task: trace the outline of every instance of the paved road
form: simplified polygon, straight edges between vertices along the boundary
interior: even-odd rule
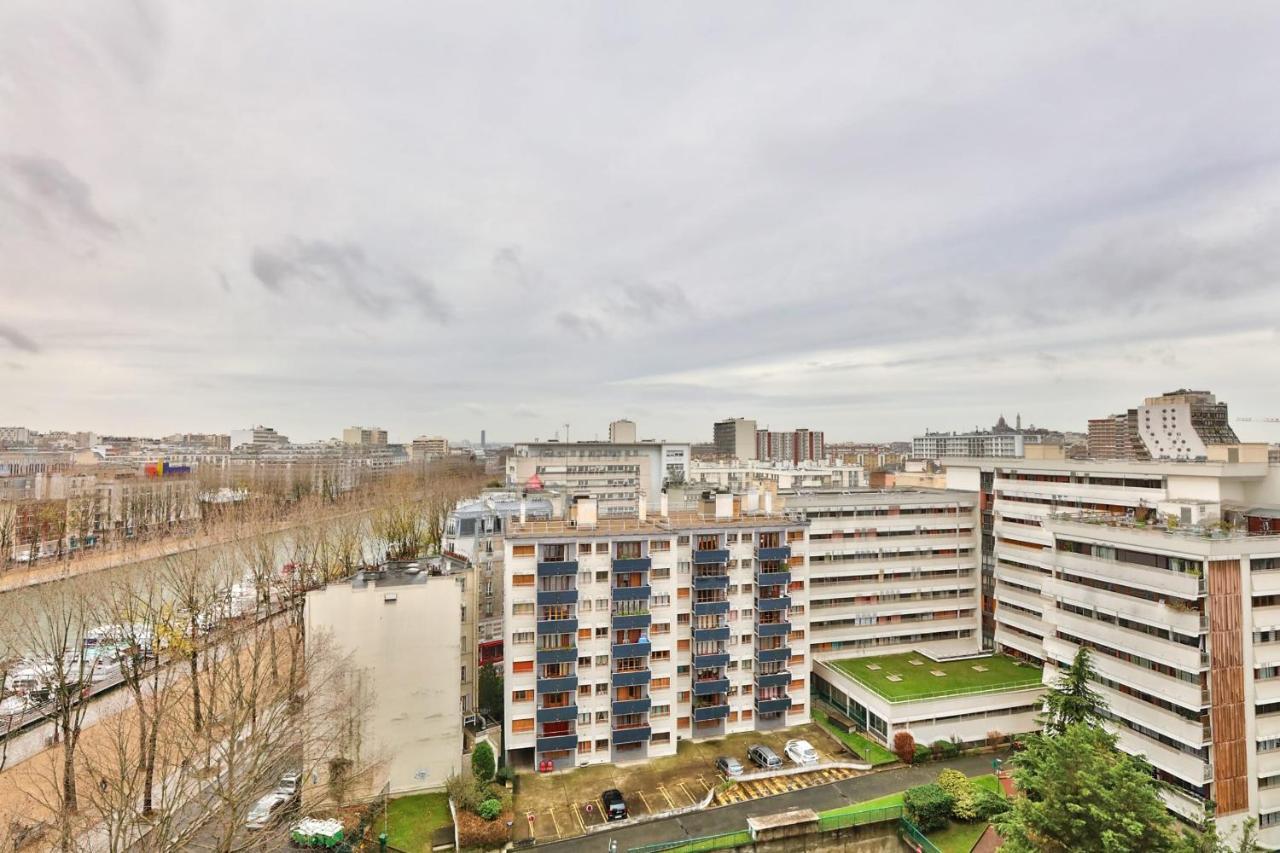
[[[892,769],[786,794],[688,814],[683,816],[626,827],[614,831],[537,846],[539,852],[568,853],[572,851],[607,851],[610,839],[616,839],[622,853],[631,848],[664,841],[713,835],[745,829],[747,817],[777,813],[794,808],[810,808],[821,811],[872,799],[933,781],[940,770],[949,767],[973,776],[992,772],[992,755],[984,754],[940,762],[932,762],[915,767]]]

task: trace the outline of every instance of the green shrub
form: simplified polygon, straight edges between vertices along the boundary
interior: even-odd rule
[[[497,770],[494,777],[496,782],[506,785],[514,782],[516,775],[514,770],[509,766],[504,765]]]
[[[936,783],[908,789],[904,795],[904,806],[908,817],[921,831],[926,833],[946,828],[953,804],[953,798]]]
[[[1010,804],[1003,794],[980,787],[974,785],[976,789],[975,812],[976,819],[989,821],[1009,810]]]
[[[497,818],[502,813],[502,806],[500,801],[496,799],[488,799],[481,802],[477,810],[477,814],[484,819],[491,821]]]
[[[930,760],[932,753],[929,747],[922,744],[916,744],[914,751],[913,761],[910,763],[917,764]]]
[[[452,775],[446,779],[446,791],[458,810],[476,812],[480,803],[488,797],[483,790],[479,789],[474,780],[457,775]]]
[[[976,819],[978,806],[976,786],[961,772],[953,769],[945,769],[937,776],[937,783],[953,800],[951,816],[957,820],[968,822]]]
[[[496,764],[493,750],[487,741],[480,741],[475,744],[471,758],[471,766],[473,774],[479,782],[486,783],[493,779],[496,769]]]

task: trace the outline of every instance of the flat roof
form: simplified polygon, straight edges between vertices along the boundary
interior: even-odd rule
[[[808,521],[783,512],[763,513],[742,513],[724,518],[693,511],[680,511],[672,510],[665,519],[655,513],[642,520],[637,517],[599,518],[593,526],[583,526],[570,519],[536,520],[510,523],[506,535],[507,539],[520,537],[535,538],[554,536],[569,536],[577,538],[623,534],[670,534],[676,532],[718,528],[778,528],[783,527],[802,528],[808,526]]]
[[[997,654],[989,656],[937,661],[919,652],[911,652],[823,661],[892,703],[961,695],[1024,689],[1042,684],[1042,669],[1035,665],[1023,663],[1011,657]]]
[[[805,503],[805,499],[831,504],[833,498],[847,498],[849,503],[869,504],[922,503],[952,502],[974,504],[978,499],[978,492],[955,489],[933,489],[922,487],[905,487],[882,489],[808,489],[804,488],[780,489],[777,494],[784,498],[789,506]]]
[[[996,468],[1032,470],[1144,475],[1171,475],[1182,476],[1258,478],[1268,476],[1269,462],[1248,462],[1156,460],[1151,461],[1066,459],[1030,459],[1018,457],[967,457],[943,456],[938,459],[944,467],[992,469]]]

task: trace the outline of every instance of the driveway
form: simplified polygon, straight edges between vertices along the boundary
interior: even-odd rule
[[[933,781],[942,769],[953,768],[970,775],[981,775],[993,772],[991,753],[875,772],[817,787],[807,788],[779,795],[692,813],[681,816],[537,846],[537,850],[558,853],[607,850],[609,840],[616,840],[621,853],[631,848],[667,841],[715,835],[745,829],[747,817],[771,814],[795,808],[810,808],[819,812],[879,797]]]

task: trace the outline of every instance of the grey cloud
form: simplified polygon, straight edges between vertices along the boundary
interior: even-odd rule
[[[291,288],[304,288],[310,291],[328,292],[345,299],[371,314],[385,317],[398,307],[408,305],[418,308],[426,318],[439,323],[447,322],[453,316],[450,307],[441,297],[435,284],[422,276],[373,263],[360,245],[352,242],[337,243],[324,240],[307,240],[291,237],[273,246],[256,246],[252,251],[250,264],[254,277],[271,293],[282,294]]]
[[[40,156],[8,156],[0,160],[9,179],[0,183],[0,196],[22,211],[31,223],[45,229],[59,225],[68,225],[101,236],[110,236],[118,233],[118,226],[99,211],[95,204],[90,186],[58,160]]]
[[[557,312],[555,319],[558,326],[566,332],[588,339],[596,339],[604,336],[604,329],[601,323],[595,318],[579,313],[568,311]]]
[[[687,309],[690,303],[683,291],[674,285],[661,285],[642,281],[622,284],[620,288],[620,307],[627,313],[650,321],[661,318],[665,315]]]
[[[543,277],[541,271],[529,265],[523,257],[521,247],[513,245],[507,245],[496,250],[491,261],[491,268],[500,281],[512,283],[522,288],[528,288],[538,286],[543,283]]]
[[[533,408],[525,404],[517,404],[512,410],[512,416],[521,419],[532,419],[540,417],[540,414]]]
[[[31,353],[36,353],[40,352],[41,348],[33,339],[18,330],[6,325],[0,325],[0,339],[7,341],[12,347],[21,351]]]

